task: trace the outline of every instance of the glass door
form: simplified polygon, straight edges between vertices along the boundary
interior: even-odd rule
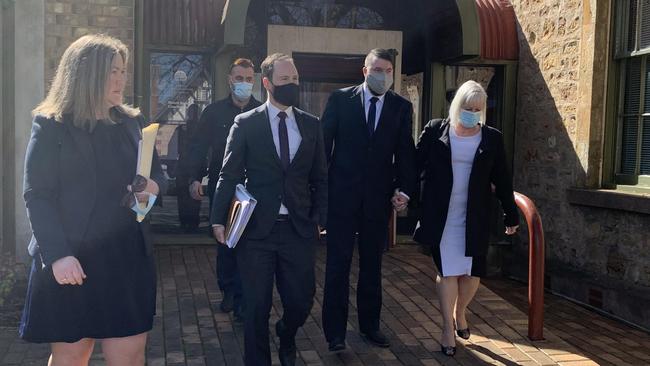
[[[186,142],[188,134],[183,132],[188,129],[187,123],[198,122],[198,117],[205,106],[211,102],[213,90],[210,72],[210,59],[208,55],[197,53],[163,52],[150,52],[149,57],[148,113],[150,121],[160,124],[156,145],[163,167],[169,176],[174,178],[181,148]]]

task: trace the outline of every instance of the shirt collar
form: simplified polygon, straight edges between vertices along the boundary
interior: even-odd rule
[[[367,82],[363,82],[363,89],[364,101],[366,104],[370,103],[370,99],[373,97],[377,97],[378,98],[378,102],[383,103],[386,94],[385,93],[379,96],[374,95],[370,90],[368,87]]]
[[[278,113],[282,111],[282,110],[278,108],[271,103],[269,99],[267,99],[266,103],[266,107],[268,111],[270,119],[271,118],[276,118],[278,117]],[[284,110],[284,111],[287,115],[287,119],[294,119],[294,115],[293,108],[291,106]]]

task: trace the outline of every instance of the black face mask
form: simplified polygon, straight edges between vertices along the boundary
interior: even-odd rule
[[[299,85],[294,83],[289,83],[282,85],[274,85],[274,89],[272,93],[275,100],[279,103],[286,106],[298,106],[299,98]]]

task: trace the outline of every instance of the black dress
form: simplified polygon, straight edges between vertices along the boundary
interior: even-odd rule
[[[126,186],[132,181],[136,168],[137,151],[124,124],[111,125],[98,123],[90,137],[92,144],[96,166],[96,201],[83,242],[75,254],[87,276],[82,286],[60,285],[54,279],[51,266],[43,267],[39,257],[35,257],[32,266],[24,311],[19,331],[22,338],[31,342],[75,342],[83,338],[106,338],[121,337],[139,334],[151,330],[155,311],[156,281],[154,257],[146,253],[143,237],[134,213],[131,209],[120,206],[120,201],[127,191]]]

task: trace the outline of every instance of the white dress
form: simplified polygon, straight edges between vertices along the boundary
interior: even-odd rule
[[[452,126],[449,130],[450,139],[453,179],[453,185],[449,204],[448,213],[440,244],[441,264],[442,276],[452,276],[471,275],[472,263],[472,257],[465,257],[466,237],[466,222],[468,187],[471,170],[476,152],[481,140],[481,132],[468,137],[458,136]]]

